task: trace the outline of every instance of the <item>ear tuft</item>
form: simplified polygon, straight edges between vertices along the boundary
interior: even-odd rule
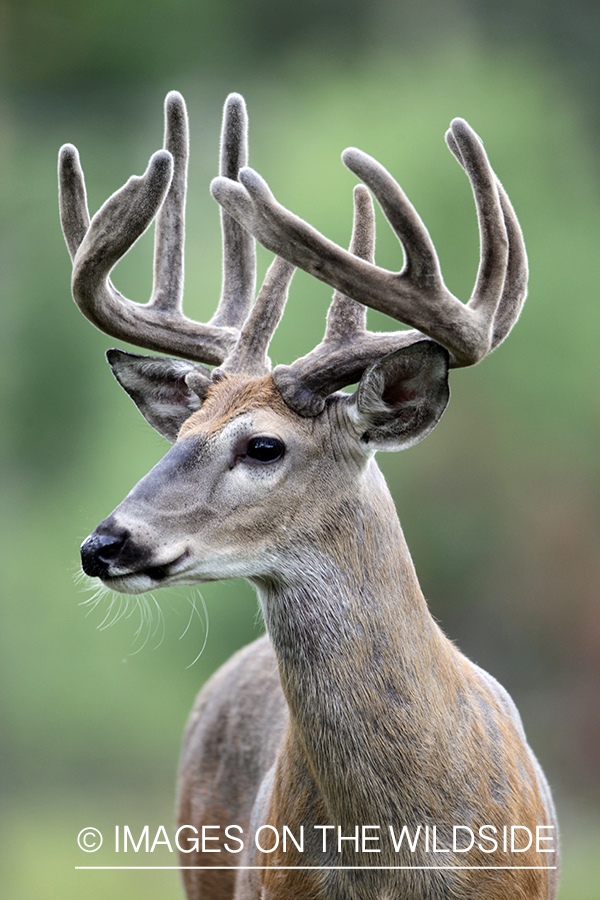
[[[117,380],[134,401],[145,418],[166,439],[174,443],[183,422],[194,412],[199,409],[203,398],[210,385],[210,371],[203,366],[185,360],[141,355],[115,349],[107,350],[107,359]]]
[[[404,449],[418,442],[428,434],[439,420],[449,400],[448,373],[449,354],[443,347],[429,340],[424,340],[385,356],[376,362],[365,371],[351,402],[354,407],[352,417],[362,432],[360,442],[375,450],[395,450]]]

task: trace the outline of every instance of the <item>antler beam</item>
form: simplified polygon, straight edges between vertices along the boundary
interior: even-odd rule
[[[187,318],[182,311],[184,253],[184,230],[188,151],[188,128],[185,104],[180,94],[171,91],[165,100],[165,130],[164,149],[154,154],[143,177],[133,177],[106,201],[90,222],[84,178],[76,148],[69,144],[62,146],[59,157],[60,210],[64,235],[73,263],[72,290],[75,301],[85,316],[103,332],[146,349],[165,352],[212,365],[227,364],[230,372],[237,363],[257,371],[268,370],[266,327],[262,326],[254,358],[248,350],[248,328],[244,338],[245,353],[236,352],[237,343],[252,308],[255,288],[255,241],[224,209],[222,213],[223,249],[223,288],[217,311],[210,322],[204,325]],[[151,299],[145,306],[125,298],[110,281],[110,271],[156,218],[154,281]],[[224,178],[235,179],[241,166],[247,164],[247,116],[243,97],[232,93],[225,104],[222,135],[220,172]],[[271,280],[275,293],[263,290],[262,306],[268,300],[274,307],[272,321],[278,323],[294,268],[280,260],[275,268],[281,277]]]
[[[468,303],[464,304],[445,287],[435,249],[425,226],[398,183],[375,159],[356,149],[345,150],[342,161],[372,190],[403,247],[406,264],[400,272],[391,272],[374,265],[372,261],[341,248],[278,203],[265,182],[253,169],[241,169],[237,183],[222,177],[215,179],[210,187],[217,201],[267,248],[335,288],[339,296],[366,305],[416,329],[383,335],[367,332],[363,326],[353,329],[352,340],[344,340],[330,328],[318,348],[289,367],[276,367],[274,377],[287,402],[308,416],[319,411],[327,394],[356,380],[370,363],[382,355],[427,336],[448,348],[452,367],[474,365],[502,341],[516,322],[526,295],[527,259],[521,231],[508,197],[493,172],[480,139],[463,119],[454,119],[446,136],[448,145],[470,179],[478,215],[481,255],[475,287]]]

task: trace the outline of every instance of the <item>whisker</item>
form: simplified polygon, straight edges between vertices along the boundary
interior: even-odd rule
[[[156,626],[152,632],[152,638],[158,632],[159,626],[161,629],[161,634],[160,639],[153,649],[157,649],[162,643],[165,637],[166,629],[165,621],[161,606],[156,599],[153,593],[150,593],[149,596],[156,608],[158,614]],[[151,609],[148,603],[149,614]]]
[[[84,606],[90,606],[86,614],[86,617],[90,615],[96,608],[103,598],[109,593],[109,589],[102,585],[96,587],[95,591],[91,597],[83,601],[81,601],[79,605]]]
[[[110,603],[108,611],[103,621],[98,627],[99,630],[103,630],[115,624],[126,612],[128,605],[128,598],[124,595],[113,592],[113,596]],[[112,613],[115,606],[117,607],[116,612]]]
[[[89,596],[78,604],[86,608],[86,617],[92,614],[106,598],[107,604],[103,617],[97,626],[97,630],[104,630],[114,625],[121,619],[131,619],[136,613],[140,617],[133,634],[132,645],[129,656],[137,655],[145,648],[151,638],[158,638],[152,649],[158,649],[166,638],[166,623],[163,610],[153,593],[129,595],[113,591],[96,578],[89,577],[79,569],[74,575],[74,579],[81,591],[91,592]],[[198,589],[191,597],[186,594],[182,595],[190,606],[189,616],[179,639],[180,641],[190,632],[195,616],[202,627],[204,632],[201,648],[187,668],[191,667],[197,663],[206,648],[209,632],[209,619],[207,606],[203,596]],[[198,607],[198,598],[202,611]]]
[[[190,615],[186,626],[182,634],[180,635],[179,640],[182,640],[185,636],[190,628],[193,620],[194,614],[198,615],[198,613],[194,597],[186,597],[186,598],[190,604]]]
[[[135,633],[132,645],[133,647],[145,628],[146,632],[145,638],[141,644],[137,649],[130,651],[129,656],[135,655],[145,648],[151,635],[151,611],[146,596],[142,594],[135,597],[135,605],[134,610],[138,611],[140,616],[140,621]]]
[[[205,626],[205,632],[203,644],[199,652],[195,658],[185,669],[189,669],[199,660],[203,653],[207,643],[209,631],[209,621],[208,612],[205,600],[200,590],[197,590],[196,593],[200,600],[204,612]],[[194,611],[200,620],[194,596],[190,600],[192,608],[189,622],[183,634],[181,635],[180,640],[186,633],[190,625]]]

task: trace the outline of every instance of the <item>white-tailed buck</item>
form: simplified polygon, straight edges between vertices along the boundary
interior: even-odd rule
[[[404,269],[396,274],[374,266],[374,213],[368,190],[355,188],[355,223],[349,252],[339,248],[279,205],[258,175],[246,167],[246,114],[242,98],[232,94],[225,105],[220,173],[211,190],[223,208],[224,286],[217,312],[207,325],[192,322],[181,313],[188,121],[180,94],[167,96],[165,149],[154,155],[144,176],[130,179],[90,221],[77,151],[68,144],[60,152],[61,217],[73,264],[73,296],[84,314],[104,332],[151,350],[176,353],[177,359],[108,351],[114,374],[151,424],[175,445],[81,546],[83,570],[119,592],[139,593],[162,586],[244,576],[257,588],[268,636],[240,651],[209,681],[199,696],[186,731],[181,767],[178,839],[188,898],[375,900],[511,900],[556,897],[558,860],[556,820],[547,783],[526,741],[517,710],[501,685],[462,655],[440,630],[427,609],[388,489],[374,459],[376,450],[399,450],[418,442],[434,427],[448,402],[447,368],[474,364],[504,339],[517,319],[526,292],[527,260],[518,221],[476,134],[458,118],[447,133],[448,146],[470,178],[479,219],[481,260],[473,295],[465,306],[446,289],[428,232],[398,185],[379,163],[357,150],[346,150],[343,161],[374,193],[404,248]],[[322,343],[305,357],[271,372],[266,348],[282,313],[294,266],[300,266],[336,288]],[[154,290],[147,306],[126,300],[109,281],[110,270],[157,216]],[[383,312],[414,329],[374,335],[365,329],[366,306]],[[255,302],[255,238],[277,254]],[[352,395],[339,390],[356,382]]]

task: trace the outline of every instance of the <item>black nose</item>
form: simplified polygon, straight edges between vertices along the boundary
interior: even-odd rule
[[[102,578],[108,574],[110,563],[115,561],[122,552],[129,534],[126,529],[113,528],[108,532],[102,533],[94,532],[84,541],[80,548],[82,568],[87,575]]]

